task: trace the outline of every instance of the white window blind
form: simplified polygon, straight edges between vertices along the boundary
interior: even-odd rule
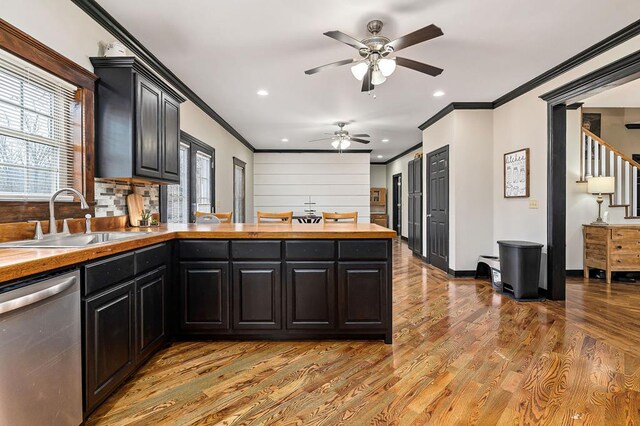
[[[166,221],[169,223],[189,223],[189,146],[181,143],[179,156],[180,162],[180,185],[167,185],[167,216]]]
[[[0,199],[11,200],[45,200],[58,189],[73,186],[74,162],[74,140],[76,108],[80,107],[74,99],[76,87],[0,49]]]
[[[196,154],[196,211],[210,213],[212,201],[211,198],[212,194],[211,187],[212,157],[199,151]]]

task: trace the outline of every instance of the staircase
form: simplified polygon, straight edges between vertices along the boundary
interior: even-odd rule
[[[609,196],[609,207],[625,208],[625,219],[640,219],[638,208],[639,204],[638,195],[638,171],[640,164],[623,154],[587,129],[581,128],[581,149],[580,182],[586,182],[588,178],[596,176],[615,176],[615,192]]]

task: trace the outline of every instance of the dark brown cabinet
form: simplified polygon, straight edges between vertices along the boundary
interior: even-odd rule
[[[137,324],[136,347],[137,363],[151,355],[164,341],[166,337],[167,324],[166,307],[166,267],[163,267],[158,270],[142,276],[136,279]]]
[[[106,178],[139,179],[168,183],[179,183],[179,145],[180,117],[179,106],[184,100],[180,95],[153,74],[139,61],[132,57],[91,58],[95,72],[100,78],[97,85],[96,113],[96,177]]]
[[[332,329],[335,325],[335,262],[286,262],[286,293],[287,329]]]
[[[121,254],[85,265],[83,269],[83,319],[85,413],[90,413],[120,385],[129,375],[161,346],[168,338],[167,296],[168,292],[167,245],[162,243],[135,251]]]
[[[388,296],[388,285],[387,262],[340,262],[338,266],[339,274],[338,288],[339,328],[376,329],[384,329],[388,322],[388,314],[387,309],[389,305]]]
[[[233,327],[240,330],[245,329],[253,330],[268,329],[273,330],[282,328],[281,297],[281,262],[233,262],[233,310],[234,314]]]
[[[85,301],[85,387],[86,411],[90,412],[112,392],[128,375],[134,369],[136,356],[134,343],[135,335],[135,283],[131,281],[112,288]]]
[[[229,262],[214,262],[199,261],[197,262],[180,262],[180,277],[179,289],[180,293],[179,326],[182,331],[195,330],[205,331],[210,330],[229,330]]]

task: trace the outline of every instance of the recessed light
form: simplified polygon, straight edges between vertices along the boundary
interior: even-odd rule
[[[256,95],[263,96],[267,96],[269,94],[267,90],[261,89],[256,92],[258,94]]]
[[[380,159],[384,157],[382,155],[378,155],[378,156],[376,157]]]
[[[389,142],[389,139],[382,139],[382,142],[385,143]]]
[[[443,91],[439,90],[433,93],[434,98],[435,97],[441,97],[445,95],[445,93]]]
[[[286,138],[284,138],[280,140],[283,142],[287,142],[290,140]]]

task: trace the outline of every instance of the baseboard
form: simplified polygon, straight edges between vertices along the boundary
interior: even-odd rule
[[[402,236],[402,235],[400,236],[401,240],[408,241],[408,237]]]
[[[456,271],[450,268],[448,270],[448,274],[452,276],[457,278],[468,277],[475,277],[476,270],[460,270]]]
[[[584,273],[585,272],[581,269],[572,269],[570,270],[566,270],[566,276],[569,277],[582,277]]]
[[[538,293],[539,295],[548,299],[549,297],[549,295],[548,290],[541,287],[538,288]]]

